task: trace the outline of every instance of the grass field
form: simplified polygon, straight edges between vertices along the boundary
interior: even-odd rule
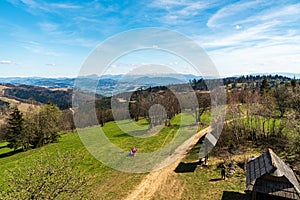
[[[45,154],[50,154],[50,158],[66,152],[68,151],[73,152],[80,153],[84,155],[84,160],[80,163],[79,168],[89,180],[89,184],[91,185],[91,191],[92,195],[97,199],[117,199],[121,198],[126,195],[129,190],[134,184],[139,182],[143,176],[143,174],[131,174],[119,172],[107,167],[94,158],[85,148],[82,144],[78,134],[73,133],[62,135],[58,143],[48,145],[44,147],[23,152],[12,155],[10,155],[10,149],[4,147],[6,143],[1,143],[0,157],[0,169],[1,173],[0,180],[0,184],[2,185],[7,177],[8,171],[23,165],[25,161],[26,165],[32,165],[35,160],[42,158]],[[9,155],[6,157],[4,156]]]
[[[26,152],[21,152],[15,153],[6,147],[7,143],[0,143],[0,169],[1,173],[0,180],[0,185],[4,184],[8,174],[8,170],[13,170],[25,164],[32,165],[35,160],[40,159],[47,154],[50,160],[60,154],[66,152],[75,152],[83,154],[84,158],[78,167],[89,180],[89,190],[90,196],[96,199],[123,199],[148,173],[135,174],[117,171],[106,166],[94,158],[87,150],[82,143],[77,133],[62,134],[58,143],[51,144],[37,149],[33,149]],[[167,183],[157,191],[153,199],[179,199],[178,196],[182,199],[221,199],[224,191],[228,191],[243,192],[245,185],[244,172],[240,169],[237,175],[230,179],[225,181],[217,180],[220,176],[219,170],[217,166],[221,161],[215,158],[211,158],[211,165],[208,167],[197,167],[194,171],[186,172],[177,172],[168,178]],[[171,141],[178,128],[178,124],[182,122],[183,124],[192,119],[183,118],[179,115],[172,120],[172,126],[163,128],[159,133],[147,138],[133,137],[123,133],[118,127],[116,122],[112,122],[106,123],[103,129],[108,138],[115,144],[123,149],[128,149],[133,146],[137,147],[139,152],[147,152],[155,150]],[[194,166],[194,162],[197,158],[200,146],[199,143],[189,154],[183,162],[184,168]],[[90,135],[93,131],[97,131],[98,127],[90,127],[82,130]],[[140,120],[138,123],[142,131],[147,125],[146,120]],[[209,112],[201,118],[205,124],[209,123]],[[128,121],[121,121],[125,126]],[[183,122],[182,119],[188,120]]]

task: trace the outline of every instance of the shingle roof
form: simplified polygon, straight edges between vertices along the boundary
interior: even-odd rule
[[[300,197],[300,186],[298,181],[294,173],[291,168],[286,165],[271,149],[268,149],[268,151],[253,160],[249,161],[247,164],[247,178],[246,183],[247,187],[252,186],[254,186],[256,180],[266,174],[270,174],[271,176],[278,177],[284,177],[291,183],[295,190],[298,194]]]

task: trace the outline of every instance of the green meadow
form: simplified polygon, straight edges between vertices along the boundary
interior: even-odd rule
[[[82,142],[78,133],[65,133],[60,136],[59,142],[47,145],[43,147],[29,150],[25,152],[15,152],[6,147],[7,143],[0,143],[0,169],[1,173],[0,180],[0,184],[5,187],[9,172],[25,166],[29,167],[34,165],[37,160],[46,159],[49,163],[59,155],[69,152],[82,155],[82,159],[77,166],[79,169],[88,180],[88,184],[89,186],[87,190],[90,198],[94,197],[96,199],[121,199],[127,195],[133,189],[135,185],[139,184],[142,179],[148,173],[128,173],[115,170],[103,164],[92,156]],[[130,148],[134,146],[142,153],[154,151],[171,142],[175,135],[178,134],[179,124],[183,126],[182,130],[186,130],[190,127],[186,126],[195,119],[192,115],[179,114],[171,121],[172,125],[169,127],[162,127],[158,133],[152,131],[148,138],[130,136],[148,128],[148,123],[144,118],[136,122],[140,129],[138,130],[134,126],[130,131],[130,126],[126,127],[126,124],[130,124],[128,120],[117,122],[108,122],[102,129],[108,139],[118,147],[129,153]],[[81,134],[93,135],[98,133],[100,126],[95,126],[81,129]],[[201,128],[206,127],[210,120],[210,113],[205,113],[202,117],[203,124]],[[126,135],[119,127],[120,124],[128,131]]]

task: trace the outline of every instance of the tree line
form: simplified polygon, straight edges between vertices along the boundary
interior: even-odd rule
[[[152,87],[145,89],[140,89],[132,93],[126,93],[118,94],[112,97],[107,97],[96,100],[95,104],[91,103],[86,103],[81,107],[77,108],[74,115],[78,121],[77,125],[80,127],[85,127],[99,124],[103,127],[108,121],[131,119],[137,121],[141,119],[146,119],[149,123],[150,128],[159,125],[171,126],[171,120],[176,115],[186,110],[194,112],[196,117],[195,123],[197,122],[201,123],[201,116],[205,111],[209,109],[211,102],[209,92],[193,91],[185,92],[185,90],[177,92],[178,88],[174,86],[173,91],[164,86],[158,86],[156,87]],[[97,121],[93,120],[91,113],[95,108]],[[196,102],[192,102],[191,95],[195,95]],[[75,116],[81,114],[79,118]],[[180,106],[179,98],[182,103]]]
[[[162,86],[150,87],[146,89],[139,89],[132,93],[126,93],[118,94],[113,97],[107,97],[100,99],[96,99],[95,106],[96,104],[96,112],[98,123],[94,123],[91,119],[89,115],[91,113],[92,103],[88,103],[83,107],[78,109],[83,116],[79,123],[82,127],[95,125],[99,123],[102,127],[107,122],[116,120],[131,119],[137,121],[141,118],[146,118],[149,122],[151,127],[163,123],[170,126],[170,121],[174,116],[182,111],[181,109],[190,109],[194,110],[196,118],[196,122],[200,122],[201,115],[210,108],[211,102],[208,85],[212,82],[220,80],[215,79],[204,80],[202,77],[201,79],[195,79],[190,81],[190,86],[194,90],[186,93],[187,84],[174,85],[168,87]],[[251,75],[247,76],[227,78],[222,79],[225,86],[231,92],[229,96],[234,93],[235,90],[239,91],[241,89],[249,92],[262,90],[265,85],[266,79],[269,88],[280,87],[287,83],[293,84],[295,80],[280,75],[270,76],[254,76]],[[194,103],[194,105],[199,105],[195,107],[184,108],[180,105],[176,96],[170,89],[172,86],[177,93],[185,93],[186,97],[185,101],[189,101],[189,95],[193,95],[192,93],[196,94],[198,102]],[[157,110],[150,116],[149,109],[157,103],[163,107],[156,107]],[[112,111],[111,103],[115,105],[119,104],[119,106],[115,106]],[[128,104],[128,108],[123,106],[121,104]],[[243,84],[237,88],[238,83],[242,83]],[[122,98],[124,102],[117,101]],[[239,96],[243,96],[242,91],[239,95]],[[130,115],[126,114],[129,110]],[[164,107],[164,111],[160,110]],[[116,115],[118,119],[115,119]]]
[[[271,148],[278,152],[284,152],[288,163],[300,166],[300,101],[300,82],[295,79],[291,79],[283,84],[271,85],[267,77],[263,77],[259,88],[255,89],[249,88],[236,88],[228,90],[227,95],[227,119],[231,119],[231,123],[226,123],[224,127],[222,135],[214,151],[219,155],[222,152],[226,152],[233,153],[239,150],[243,147]]]
[[[50,143],[57,142],[59,137],[59,133],[63,128],[62,123],[63,113],[57,106],[52,103],[48,103],[41,106],[36,110],[33,109],[24,114],[16,107],[13,107],[6,121],[7,121],[5,125],[1,127],[1,139],[8,142],[8,147],[16,150],[20,148],[25,151],[31,148],[35,148],[43,146]],[[63,115],[66,116],[66,114]]]

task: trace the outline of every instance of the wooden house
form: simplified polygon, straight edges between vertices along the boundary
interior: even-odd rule
[[[269,150],[260,156],[256,158],[249,161],[246,166],[247,170],[246,182],[247,188],[252,194],[251,195],[252,200],[300,200],[300,188],[299,181],[292,169],[285,164],[270,148]]]

